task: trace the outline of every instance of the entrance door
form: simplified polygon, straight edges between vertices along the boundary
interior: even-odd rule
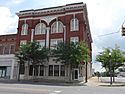
[[[0,78],[4,78],[6,75],[6,67],[0,67]]]
[[[79,78],[79,69],[74,69],[74,80],[78,80]]]

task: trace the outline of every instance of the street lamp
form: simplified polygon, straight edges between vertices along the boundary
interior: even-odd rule
[[[109,60],[110,58],[109,62],[110,66],[109,65],[110,71],[109,69],[110,73],[110,84],[112,87],[112,69],[111,58],[110,60],[111,56],[111,53],[109,53]]]

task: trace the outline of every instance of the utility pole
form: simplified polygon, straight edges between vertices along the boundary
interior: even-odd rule
[[[89,82],[87,80],[87,75],[88,77],[87,73],[87,69],[88,71],[87,67],[87,63],[89,62],[85,61],[85,70],[86,68],[85,75],[85,83]]]
[[[109,60],[110,68],[110,86],[112,86],[112,64],[111,60]],[[109,53],[109,59],[111,59],[111,53]]]

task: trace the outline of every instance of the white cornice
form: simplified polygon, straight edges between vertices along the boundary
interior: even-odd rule
[[[44,21],[48,20],[52,19],[51,20],[60,16],[64,16],[68,15],[75,14],[83,13],[83,11],[78,11],[80,12],[73,12],[67,13],[69,12],[62,14],[55,15],[51,16],[46,16],[38,17],[34,17],[22,18],[18,19],[21,20],[29,20],[34,19],[32,20],[39,19],[44,20]]]
[[[38,15],[36,16],[41,15],[51,14],[58,13],[62,13],[68,11],[76,10],[83,9],[85,5],[86,4],[78,4],[74,5],[67,5],[59,7],[48,9],[43,9],[39,10],[41,9],[37,10],[28,10],[30,11],[26,10],[28,11],[23,11],[16,13],[19,17],[28,16],[33,16]]]

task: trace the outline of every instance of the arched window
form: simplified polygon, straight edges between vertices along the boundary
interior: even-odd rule
[[[53,23],[51,27],[51,33],[59,33],[63,32],[64,29],[62,28],[64,27],[62,22],[61,21],[57,21]]]
[[[79,29],[79,23],[78,19],[75,18],[71,20],[70,25],[70,30],[73,31],[78,31]]]
[[[35,35],[44,34],[45,34],[46,29],[46,25],[43,23],[38,23],[35,28]]]
[[[21,35],[27,35],[28,33],[28,24],[23,24],[22,27]]]

